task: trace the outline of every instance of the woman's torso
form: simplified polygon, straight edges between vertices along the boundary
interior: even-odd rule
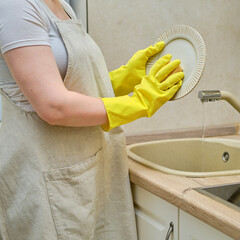
[[[61,77],[64,79],[67,70],[68,58],[68,54],[64,43],[55,22],[51,18],[40,0],[9,0],[5,2],[1,1],[0,10],[0,45],[1,49],[0,56],[0,87],[16,105],[27,111],[33,111],[33,109],[28,101],[19,88],[16,82],[12,76],[2,54],[7,51],[18,47],[36,45],[46,45],[50,46],[54,55]],[[64,5],[65,10],[71,18],[77,18],[69,5],[62,1]],[[13,16],[18,19],[19,25],[14,24],[16,20],[12,21]],[[11,9],[7,13],[5,10],[7,7]]]

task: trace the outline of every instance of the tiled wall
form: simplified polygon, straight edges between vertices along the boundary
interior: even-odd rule
[[[152,44],[159,35],[174,25],[183,24],[191,26],[197,30],[202,36],[205,42],[207,51],[207,59],[204,73],[198,86],[187,96],[180,100],[170,102],[165,105],[150,119],[140,119],[132,123],[125,125],[125,129],[129,132],[163,130],[183,128],[201,127],[203,120],[203,107],[197,96],[198,90],[209,89],[217,89],[229,91],[240,99],[240,0],[145,0],[88,0],[88,13],[89,33],[99,45],[104,53],[109,70],[114,69],[127,62],[130,57],[138,50],[146,47]],[[236,122],[240,122],[240,114],[235,111],[232,107],[225,102],[216,102],[214,103],[206,103],[204,107],[205,121],[206,125],[212,125],[227,124]]]

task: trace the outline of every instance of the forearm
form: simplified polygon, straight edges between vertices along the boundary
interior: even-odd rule
[[[59,99],[55,99],[50,105],[49,101],[44,108],[37,112],[41,118],[47,122],[52,125],[69,126],[76,127],[89,126],[93,126],[105,124],[108,122],[106,111],[103,103],[101,99],[84,95],[74,92],[66,90]]]
[[[14,78],[22,91],[39,116],[45,121],[52,125],[73,126],[85,126],[102,125],[108,121],[104,105],[101,99],[87,96],[74,92],[68,90],[64,85],[50,47],[48,46],[29,46],[14,49],[6,52],[4,55],[5,59]]]

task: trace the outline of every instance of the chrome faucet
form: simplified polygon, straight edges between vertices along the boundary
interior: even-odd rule
[[[230,92],[217,90],[206,90],[204,91],[199,91],[198,96],[199,99],[203,102],[208,102],[208,101],[212,102],[216,100],[224,100],[228,102],[230,104],[240,113],[240,101],[237,100]]]

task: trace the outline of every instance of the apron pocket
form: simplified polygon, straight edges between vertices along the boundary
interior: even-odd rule
[[[76,240],[89,240],[94,238],[95,230],[103,227],[104,222],[103,205],[103,194],[100,185],[103,179],[103,151],[101,148],[95,155],[85,160],[78,164],[73,166],[44,172],[44,177],[53,218],[59,240],[69,240],[67,239]]]

